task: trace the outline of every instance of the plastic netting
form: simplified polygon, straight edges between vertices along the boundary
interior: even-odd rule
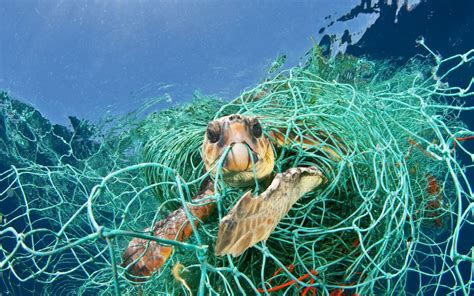
[[[150,101],[143,109],[120,119],[111,118],[96,127],[72,118],[73,130],[50,124],[32,108],[22,105],[4,94],[1,101],[3,122],[1,133],[2,158],[13,166],[0,174],[1,185],[0,268],[7,292],[21,285],[32,292],[50,295],[77,294],[186,294],[233,295],[267,293],[294,295],[299,293],[325,295],[333,292],[366,295],[386,293],[407,294],[407,279],[419,294],[472,293],[472,250],[460,247],[461,235],[472,224],[473,196],[467,175],[472,165],[460,163],[460,156],[474,157],[465,146],[474,134],[460,120],[460,115],[473,109],[463,104],[473,95],[472,84],[462,87],[446,84],[448,76],[474,60],[474,50],[442,60],[425,47],[430,54],[414,58],[403,66],[347,56],[324,58],[316,47],[308,53],[304,64],[269,75],[262,83],[230,102],[198,95],[192,103],[143,116],[142,112],[153,107],[156,101]],[[214,199],[217,204],[217,213],[201,225],[185,243],[157,238],[144,231],[176,208],[189,204],[207,175],[203,170],[201,147],[206,125],[210,120],[234,113],[258,117],[267,135],[273,130],[286,130],[289,143],[277,151],[275,173],[292,167],[318,165],[330,180],[327,186],[304,197],[294,206],[265,243],[259,243],[238,257],[215,257],[213,248],[220,220],[248,188],[235,189],[225,185],[217,173]],[[121,256],[134,236],[174,245],[172,257],[147,282],[132,282],[121,265]],[[335,141],[322,140],[318,146],[304,148],[299,144],[305,137],[318,138],[323,133]],[[341,154],[338,161],[323,153],[325,145]],[[344,143],[343,148],[333,143]]]

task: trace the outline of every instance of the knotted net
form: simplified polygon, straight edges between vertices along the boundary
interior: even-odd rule
[[[324,295],[339,293],[367,295],[391,292],[452,293],[472,294],[472,250],[462,245],[472,224],[473,196],[468,176],[473,155],[468,149],[469,140],[474,134],[459,118],[464,113],[469,114],[473,80],[469,85],[461,87],[447,84],[448,77],[474,61],[474,51],[443,59],[433,53],[420,41],[429,54],[414,58],[404,65],[347,56],[326,59],[316,47],[310,51],[302,65],[268,75],[262,82],[230,102],[197,94],[192,103],[141,116],[158,102],[153,99],[141,109],[123,118],[112,118],[97,126],[73,119],[73,130],[50,124],[33,109],[2,94],[1,156],[10,166],[1,175],[0,272],[7,291],[17,291],[19,287],[47,295],[66,294],[187,294],[234,295],[262,293]],[[287,143],[277,151],[275,173],[293,167],[315,165],[323,170],[329,181],[328,185],[305,196],[294,206],[265,243],[259,243],[239,257],[216,257],[213,250],[219,222],[247,190],[263,191],[262,185],[238,189],[225,186],[217,172],[213,199],[217,204],[217,213],[195,230],[190,240],[181,242],[158,238],[143,230],[165,217],[172,210],[189,204],[207,175],[202,168],[201,145],[207,123],[213,119],[233,113],[259,117],[266,135],[275,130],[286,131]],[[161,269],[145,282],[134,283],[120,264],[122,255],[132,237],[139,237],[174,246],[173,254]],[[322,140],[313,147],[303,147],[301,140],[309,137]],[[326,146],[343,156],[339,161],[322,152]],[[185,206],[188,217],[193,218]]]

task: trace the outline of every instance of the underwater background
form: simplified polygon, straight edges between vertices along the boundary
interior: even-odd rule
[[[474,1],[464,0],[445,1],[439,0],[386,1],[364,0],[333,1],[329,0],[273,2],[267,1],[136,1],[6,1],[0,2],[0,74],[1,108],[7,99],[12,101],[16,109],[34,113],[35,125],[45,130],[52,129],[58,134],[69,135],[73,132],[83,153],[94,150],[94,142],[89,140],[97,125],[107,126],[107,119],[123,116],[162,95],[166,98],[153,105],[155,111],[189,102],[204,95],[217,97],[229,101],[261,82],[276,60],[283,61],[283,70],[301,64],[316,42],[325,56],[350,55],[378,60],[389,60],[400,67],[415,55],[425,55],[426,51],[416,41],[422,37],[429,48],[445,58],[474,49]],[[30,279],[22,283],[3,268],[0,280],[0,295],[25,295],[40,294],[50,283]],[[449,84],[465,86],[471,82],[474,71],[472,62],[449,77]],[[469,235],[460,235],[459,249],[468,253],[474,244],[473,227],[469,224],[461,230]],[[19,165],[15,155],[4,147],[0,154],[0,172],[7,171],[11,165]],[[15,116],[3,112],[0,130],[0,137],[6,137],[6,120],[15,121]],[[7,198],[0,201],[0,212],[4,215],[16,207]],[[474,130],[474,115],[460,117],[470,130]],[[471,276],[473,269],[466,264],[460,268],[465,281]],[[406,293],[417,293],[418,283],[411,283],[408,277]],[[34,160],[39,164],[50,165],[47,159],[41,159],[41,155]],[[455,281],[447,278],[441,283],[451,288]],[[9,185],[5,179],[1,179],[0,193]],[[472,172],[466,169],[466,176],[472,185]],[[473,106],[471,98],[466,98],[464,107]],[[468,141],[464,144],[469,151],[473,151],[473,144]],[[462,161],[471,164],[471,159],[462,154]],[[443,295],[449,290],[439,289],[436,294]],[[59,291],[49,288],[50,293],[60,295]],[[0,261],[6,257],[0,253]]]

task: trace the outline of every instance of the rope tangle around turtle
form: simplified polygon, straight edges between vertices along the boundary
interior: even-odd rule
[[[428,50],[428,56],[415,58],[403,66],[347,56],[324,58],[316,47],[309,52],[305,64],[271,74],[262,82],[229,103],[198,95],[192,103],[143,116],[133,115],[95,129],[81,126],[90,133],[84,138],[77,128],[75,137],[54,128],[45,128],[34,121],[35,112],[21,112],[10,97],[4,94],[0,103],[4,122],[2,147],[15,161],[13,166],[0,174],[0,181],[5,187],[0,196],[0,203],[11,205],[2,210],[0,230],[0,272],[10,291],[21,282],[34,282],[44,287],[37,293],[52,294],[74,291],[80,294],[182,294],[215,295],[268,294],[339,295],[343,293],[365,295],[387,292],[402,293],[406,290],[408,277],[415,280],[421,293],[453,293],[472,294],[473,286],[472,275],[466,273],[473,261],[472,251],[461,248],[462,232],[472,225],[473,196],[468,175],[471,171],[473,155],[468,145],[474,134],[460,119],[460,115],[471,112],[473,108],[464,103],[472,99],[474,79],[465,87],[445,84],[447,78],[474,61],[474,50],[444,59],[436,55],[420,39],[419,44]],[[324,189],[308,194],[294,206],[265,243],[259,243],[239,257],[215,257],[214,248],[219,222],[245,191],[225,186],[219,172],[214,181],[214,195],[208,199],[217,203],[217,214],[198,228],[192,222],[193,232],[190,240],[184,242],[154,237],[149,228],[176,208],[183,206],[189,221],[195,220],[188,206],[205,178],[200,148],[207,122],[233,112],[258,117],[266,133],[285,131],[285,144],[276,156],[275,173],[292,167],[318,165],[330,180]],[[121,265],[121,255],[134,236],[173,247],[170,257],[159,271],[139,284],[131,280]],[[175,280],[171,271],[178,263],[187,270],[180,274],[182,281]],[[321,140],[318,145],[303,148],[301,143],[308,137]],[[343,155],[339,161],[334,160],[330,151]],[[441,284],[446,279],[454,284],[449,287]]]

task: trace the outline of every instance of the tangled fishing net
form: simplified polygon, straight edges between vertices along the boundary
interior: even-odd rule
[[[72,118],[73,130],[50,124],[33,109],[2,94],[1,157],[11,165],[0,176],[3,189],[1,193],[0,268],[7,291],[13,291],[22,285],[37,293],[51,294],[186,294],[233,295],[265,293],[327,295],[333,292],[364,295],[387,293],[406,293],[408,283],[416,286],[419,293],[461,293],[472,296],[472,250],[459,247],[462,234],[472,223],[473,195],[468,178],[473,154],[466,148],[473,133],[460,120],[460,115],[473,109],[464,104],[472,93],[472,82],[466,87],[449,86],[446,82],[449,76],[474,60],[474,51],[444,59],[430,52],[427,56],[414,58],[401,68],[386,62],[343,56],[324,58],[315,46],[303,65],[271,74],[261,83],[230,102],[198,95],[192,103],[141,116],[144,110],[154,106],[155,100],[126,118],[105,120],[99,127]],[[282,130],[297,136],[277,152],[275,173],[292,167],[318,165],[329,179],[328,186],[305,196],[294,206],[265,243],[259,243],[238,257],[216,257],[213,250],[219,222],[247,189],[230,188],[218,179],[215,183],[216,193],[210,198],[217,203],[218,212],[199,227],[185,243],[156,238],[144,230],[192,200],[206,176],[201,157],[202,140],[208,121],[233,113],[259,117],[266,135],[273,130]],[[122,255],[133,236],[173,245],[173,254],[160,270],[144,282],[133,282],[121,265]],[[344,143],[344,149],[334,145],[334,141],[322,141],[317,148],[303,149],[298,140],[309,136],[318,137],[317,130]],[[337,161],[321,153],[325,144],[342,154],[342,159]]]

